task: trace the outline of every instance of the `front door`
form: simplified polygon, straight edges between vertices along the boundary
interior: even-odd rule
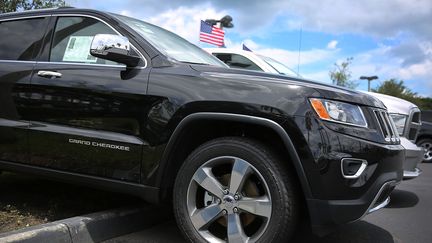
[[[42,60],[36,65],[31,82],[32,86],[32,108],[29,140],[31,156],[31,164],[76,173],[134,182],[139,182],[141,166],[142,151],[148,144],[141,135],[142,127],[145,126],[146,108],[145,98],[149,71],[145,66],[135,68],[134,75],[120,75],[127,69],[124,65],[94,57],[89,54],[90,45],[93,38],[96,34],[118,34],[115,30],[100,20],[92,17],[75,16],[58,16],[51,40],[48,60]]]

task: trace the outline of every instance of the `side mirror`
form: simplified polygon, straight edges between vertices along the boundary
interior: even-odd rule
[[[93,39],[90,50],[90,54],[95,57],[104,59],[124,64],[129,67],[133,67],[137,66],[140,60],[140,57],[136,56],[130,54],[130,45],[129,40],[125,37],[117,35],[105,34],[97,34]]]

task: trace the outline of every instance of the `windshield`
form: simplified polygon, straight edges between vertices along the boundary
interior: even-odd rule
[[[192,44],[186,40],[175,34],[166,30],[156,26],[137,19],[115,14],[113,15],[140,34],[143,38],[149,42],[157,49],[165,55],[177,61],[181,62],[197,64],[214,65],[226,67],[226,65],[211,55],[200,48]]]
[[[298,77],[302,77],[294,71],[287,67],[281,63],[271,58],[265,56],[257,55],[261,58],[274,69],[280,74],[292,76]]]

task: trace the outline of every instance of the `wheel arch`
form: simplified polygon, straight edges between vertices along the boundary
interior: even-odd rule
[[[172,163],[179,168],[185,159],[181,157],[177,159],[172,157],[176,154],[177,146],[182,146],[183,142],[188,142],[187,138],[189,129],[197,122],[209,121],[216,122],[231,122],[262,127],[274,132],[280,139],[283,143],[283,146],[287,153],[296,173],[305,198],[311,198],[311,192],[308,181],[298,154],[290,137],[281,125],[270,119],[259,117],[239,114],[211,112],[199,112],[187,116],[182,120],[179,123],[168,142],[162,157],[160,164],[158,177],[156,182],[157,186],[161,188],[160,197],[163,200],[169,197],[170,188],[175,180],[177,173],[173,173]]]

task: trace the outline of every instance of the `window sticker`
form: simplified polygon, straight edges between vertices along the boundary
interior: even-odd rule
[[[64,63],[65,62],[78,62],[91,63],[95,63],[97,62],[97,58],[90,55],[90,49],[93,38],[93,36],[71,36],[69,39],[63,58]]]

